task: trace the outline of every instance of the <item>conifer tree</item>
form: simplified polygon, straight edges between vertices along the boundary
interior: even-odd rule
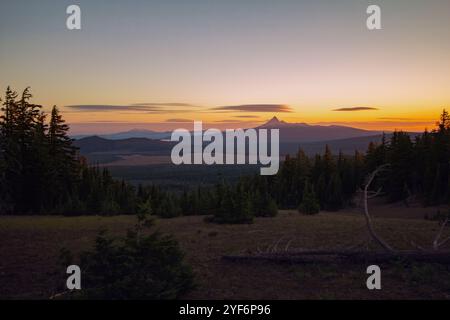
[[[298,209],[299,212],[304,214],[311,215],[319,213],[320,209],[320,206],[314,192],[313,188],[310,186],[309,181],[306,181],[305,184],[304,188],[303,197],[299,206]]]
[[[327,210],[334,211],[338,210],[342,208],[344,203],[344,198],[342,184],[340,176],[338,173],[334,173],[331,178],[331,179],[327,188],[327,193],[326,202],[325,206]]]

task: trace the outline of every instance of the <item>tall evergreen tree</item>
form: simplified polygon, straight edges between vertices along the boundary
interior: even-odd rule
[[[310,186],[309,181],[306,181],[305,183],[302,201],[301,202],[298,208],[299,212],[304,214],[311,215],[319,213],[320,209],[320,206],[314,192],[313,188]]]

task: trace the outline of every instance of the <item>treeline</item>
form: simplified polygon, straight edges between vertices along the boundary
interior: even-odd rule
[[[198,187],[179,194],[154,186],[148,187],[139,186],[137,194],[140,203],[148,202],[152,213],[162,217],[172,217],[182,215],[212,215],[212,220],[221,223],[239,223],[252,221],[253,217],[264,216],[276,216],[278,208],[289,209],[297,209],[304,214],[314,214],[322,210],[335,211],[353,204],[356,192],[364,185],[365,178],[378,167],[387,164],[387,169],[374,181],[374,187],[378,188],[382,187],[383,195],[391,202],[403,200],[407,204],[410,199],[421,200],[425,206],[445,203],[449,203],[450,189],[449,169],[450,157],[450,117],[444,109],[436,129],[413,137],[407,133],[398,130],[388,137],[384,134],[380,143],[370,143],[365,154],[355,151],[354,155],[349,156],[342,153],[333,154],[327,145],[323,154],[309,157],[301,150],[294,156],[287,155],[276,176],[244,176],[236,184],[228,184],[223,181],[214,187]]]
[[[222,181],[213,187],[198,187],[178,193],[155,186],[140,186],[136,188],[126,182],[113,179],[108,170],[89,166],[79,154],[68,135],[69,128],[60,115],[57,107],[53,107],[50,116],[44,113],[41,106],[30,102],[31,95],[28,88],[20,96],[8,88],[2,103],[2,114],[0,118],[0,214],[100,214],[105,215],[147,213],[167,218],[183,215],[209,215],[213,221],[220,223],[240,223],[251,222],[254,217],[269,217],[277,215],[278,207],[286,209],[298,208],[300,212],[311,214],[324,210],[335,211],[352,204],[355,193],[362,186],[365,177],[379,166],[388,164],[388,168],[375,182],[383,191],[389,201],[407,200],[414,197],[422,200],[424,205],[449,203],[450,189],[450,116],[444,109],[436,128],[430,132],[426,131],[414,138],[403,132],[394,132],[390,138],[383,137],[381,144],[370,143],[366,154],[356,152],[352,157],[341,154],[333,155],[329,147],[325,147],[324,154],[310,158],[301,150],[294,156],[288,155],[275,176],[262,176],[258,175],[241,177],[237,183],[231,184]]]
[[[199,187],[189,190],[185,190],[180,194],[176,194],[171,191],[163,189],[157,186],[145,186],[139,185],[137,192],[138,201],[141,211],[147,213],[156,215],[165,218],[170,218],[183,215],[212,215],[211,221],[219,223],[251,223],[254,217],[274,217],[278,212],[277,205],[269,193],[267,181],[262,179],[256,183],[254,179],[249,177],[242,177],[238,183],[232,185],[222,181],[213,187]]]
[[[312,158],[307,157],[303,151],[299,150],[296,156],[292,157],[288,155],[282,165],[278,174],[272,177],[267,177],[270,188],[270,193],[281,208],[299,208],[303,201],[312,202],[315,206],[323,210],[336,211],[346,206],[350,203],[355,192],[359,187],[364,176],[364,155],[356,151],[354,156],[346,156],[340,152],[338,155],[333,155],[329,147],[326,145],[323,155],[317,155]]]
[[[68,135],[69,128],[62,118],[56,106],[52,108],[50,116],[44,113],[41,106],[30,102],[32,95],[27,87],[20,96],[8,87],[2,105],[2,114],[0,118],[0,214],[100,214],[131,213],[136,211],[135,194],[133,188],[125,183],[114,181],[108,171],[88,167],[85,161],[81,158]]]
[[[366,170],[371,171],[382,165],[388,165],[388,170],[377,180],[378,186],[382,187],[390,202],[415,198],[422,201],[425,206],[444,204],[450,204],[450,190],[449,168],[450,160],[450,117],[447,111],[443,110],[436,128],[430,132],[426,130],[423,134],[413,137],[403,132],[395,132],[389,140],[385,139],[379,145],[370,143],[366,156]]]
[[[338,210],[351,204],[356,191],[363,186],[365,177],[379,167],[385,165],[387,169],[374,181],[375,189],[382,188],[382,193],[389,202],[402,201],[407,205],[409,200],[420,201],[426,206],[450,203],[450,116],[444,109],[435,129],[416,136],[400,131],[396,131],[388,138],[384,134],[380,143],[370,143],[366,154],[355,152],[354,156],[345,156],[341,153],[333,155],[327,145],[323,155],[317,155],[312,159],[307,157],[301,149],[295,157],[287,156],[276,176],[268,178],[270,189],[270,194],[281,208],[298,208],[300,212],[309,213],[317,213],[320,209],[331,211]]]
[[[32,95],[27,87],[20,96],[8,87],[2,104],[0,122],[0,214],[54,214],[77,215],[106,215],[148,213],[165,218],[175,217],[181,215],[215,215],[214,221],[235,223],[249,222],[256,216],[274,216],[277,211],[275,203],[269,196],[266,183],[258,189],[244,177],[238,184],[230,185],[223,182],[211,189],[201,187],[178,194],[164,189],[158,186],[140,186],[136,188],[125,182],[114,179],[106,168],[88,166],[84,158],[80,156],[68,135],[69,127],[62,118],[56,106],[53,107],[50,116],[44,113],[41,106],[30,102]]]

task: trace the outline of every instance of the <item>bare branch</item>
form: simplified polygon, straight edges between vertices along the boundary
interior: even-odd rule
[[[372,224],[372,220],[370,214],[369,215],[368,202],[369,197],[368,195],[370,186],[373,181],[378,174],[383,171],[388,167],[388,163],[379,167],[373,172],[369,176],[366,184],[364,188],[364,211],[365,215],[366,223],[369,233],[374,240],[381,246],[386,250],[390,252],[396,251],[386,242],[379,236],[377,234],[374,230]]]
[[[70,293],[70,290],[66,290],[66,291],[59,293],[57,293],[49,297],[50,300],[56,299],[64,296],[69,293]]]
[[[421,246],[418,245],[413,241],[411,239],[410,243],[412,246],[421,251],[426,251],[426,249]]]
[[[295,238],[291,238],[287,243],[285,247],[284,251],[287,252],[291,244],[294,239]]]
[[[449,220],[449,218],[448,216],[442,224],[440,229],[435,238],[433,242],[433,248],[434,250],[438,250],[440,246],[444,245],[444,244],[450,240],[450,237],[446,239],[441,242],[439,241],[442,236],[442,234]]]
[[[283,238],[283,236],[279,238],[274,245],[271,251],[272,252],[277,252],[278,250],[278,246],[282,240]]]
[[[441,242],[439,243],[438,247],[440,247],[444,245],[448,242],[450,241],[450,235],[449,237],[445,239]]]
[[[283,253],[271,253],[259,255],[241,255],[223,256],[222,258],[229,261],[269,261],[283,263],[328,263],[332,262],[355,263],[365,262],[369,260],[372,262],[385,262],[394,260],[399,258],[403,258],[414,261],[440,263],[446,264],[450,263],[450,251],[425,251],[421,252],[413,251],[379,252],[356,251],[350,250],[314,250],[312,251],[306,251]]]
[[[383,188],[381,187],[375,192],[369,192],[370,195],[369,198],[370,199],[374,198],[380,195],[382,191]]]

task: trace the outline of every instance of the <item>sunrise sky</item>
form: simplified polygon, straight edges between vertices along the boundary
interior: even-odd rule
[[[210,127],[229,128],[254,126],[276,115],[284,121],[330,124],[343,124],[361,128],[385,130],[401,129],[418,131],[432,127],[443,107],[450,108],[450,0],[338,0],[301,1],[297,0],[179,0],[155,1],[143,0],[35,1],[17,0],[0,2],[0,88],[3,92],[9,84],[17,91],[31,85],[35,102],[43,105],[47,111],[52,105],[58,105],[75,133],[99,133],[120,131],[136,128],[167,130],[186,126],[194,120],[203,120]],[[383,30],[369,31],[366,27],[366,9],[369,4],[381,5]],[[82,12],[82,31],[66,30],[66,7],[71,4],[79,4]]]

